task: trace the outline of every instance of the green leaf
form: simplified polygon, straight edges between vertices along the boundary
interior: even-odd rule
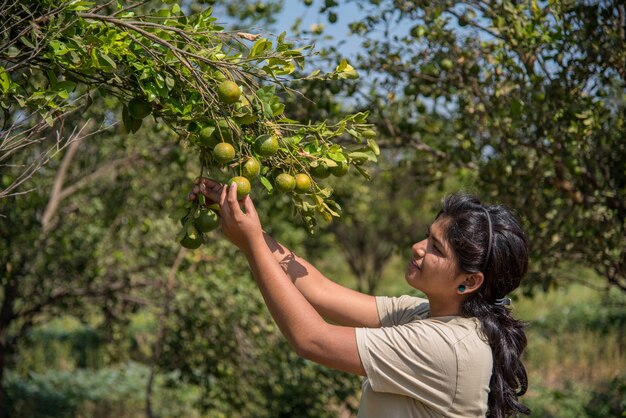
[[[74,11],[83,11],[91,9],[94,6],[95,2],[90,1],[78,0],[74,0],[70,2],[71,3],[67,6],[67,10]]]
[[[66,90],[64,91],[70,92],[74,91],[77,85],[77,83],[72,81],[66,80],[64,81],[58,82],[56,88],[62,90]]]
[[[35,46],[25,37],[20,37],[19,39],[23,44],[32,49],[35,49]]]
[[[350,152],[348,155],[352,160],[364,162],[365,161],[370,160],[371,156],[371,154],[366,152],[360,152],[356,151],[354,152]]]
[[[105,66],[106,67],[111,67],[111,68],[116,70],[117,66],[115,62],[110,56],[105,53],[98,53],[98,59],[100,64]]]
[[[250,50],[248,54],[248,58],[253,58],[261,54],[272,47],[272,42],[264,38],[259,38],[253,45]]]
[[[179,207],[170,213],[169,218],[177,221],[181,219],[185,216],[187,215],[188,211],[189,210],[183,207]]]
[[[281,103],[271,106],[273,116],[277,116],[283,113],[284,113],[285,107],[285,105]]]
[[[12,83],[10,78],[4,67],[0,67],[0,88],[1,88],[3,93],[4,93],[8,92],[10,88]]]
[[[125,103],[123,106],[122,113],[122,121],[124,125],[124,127],[127,133],[131,133],[132,131],[132,122],[128,109],[128,108]]]
[[[261,183],[267,190],[270,194],[273,190],[273,186],[269,180],[264,176],[259,176],[259,179]]]
[[[276,121],[277,123],[294,124],[298,123],[299,121],[285,117],[281,118]]]
[[[371,139],[368,139],[367,142],[368,146],[373,153],[377,156],[380,155],[380,149],[378,145],[375,140]]]
[[[345,70],[349,65],[346,59],[342,59],[340,63],[336,68],[336,70],[337,72],[341,72]],[[352,68],[350,65],[350,69],[352,69]]]
[[[355,168],[363,177],[369,181],[371,178],[369,174],[366,170],[361,167],[357,165],[354,165]]]

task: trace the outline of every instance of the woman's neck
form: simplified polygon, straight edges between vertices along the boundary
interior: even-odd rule
[[[429,303],[430,313],[429,317],[459,316],[461,311],[461,301],[452,301],[448,299],[444,301],[429,298]]]

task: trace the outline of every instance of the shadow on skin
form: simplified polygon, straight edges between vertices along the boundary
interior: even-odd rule
[[[267,245],[273,253],[277,252],[283,256],[279,261],[281,267],[291,278],[294,283],[298,279],[308,275],[308,271],[304,265],[298,261],[295,254],[281,246],[271,237],[267,234],[264,234]]]

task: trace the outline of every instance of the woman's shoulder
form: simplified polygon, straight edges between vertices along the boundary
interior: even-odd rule
[[[391,326],[404,324],[427,317],[429,310],[429,304],[428,300],[420,297],[405,295],[393,297],[387,296],[377,296],[376,300],[379,317],[383,326]]]
[[[487,341],[483,333],[481,324],[478,319],[473,317],[451,316],[447,317],[428,318],[421,322],[422,326],[426,325],[437,330],[438,333],[445,335],[445,339],[452,345],[473,346],[477,349],[490,349]]]

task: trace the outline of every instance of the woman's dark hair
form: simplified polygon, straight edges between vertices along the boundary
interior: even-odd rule
[[[484,280],[480,288],[465,299],[461,307],[461,315],[465,317],[476,317],[481,323],[482,329],[492,349],[493,357],[493,366],[488,403],[489,411],[487,416],[499,418],[507,417],[514,413],[530,414],[530,410],[519,402],[518,397],[524,394],[528,387],[527,373],[520,357],[527,343],[524,329],[526,325],[512,316],[509,309],[497,301],[518,287],[528,268],[528,248],[527,239],[518,219],[503,206],[485,206],[474,196],[459,193],[447,196],[444,200],[442,209],[438,216],[444,221],[445,235],[458,260],[458,265],[461,270],[468,273],[483,272]]]

